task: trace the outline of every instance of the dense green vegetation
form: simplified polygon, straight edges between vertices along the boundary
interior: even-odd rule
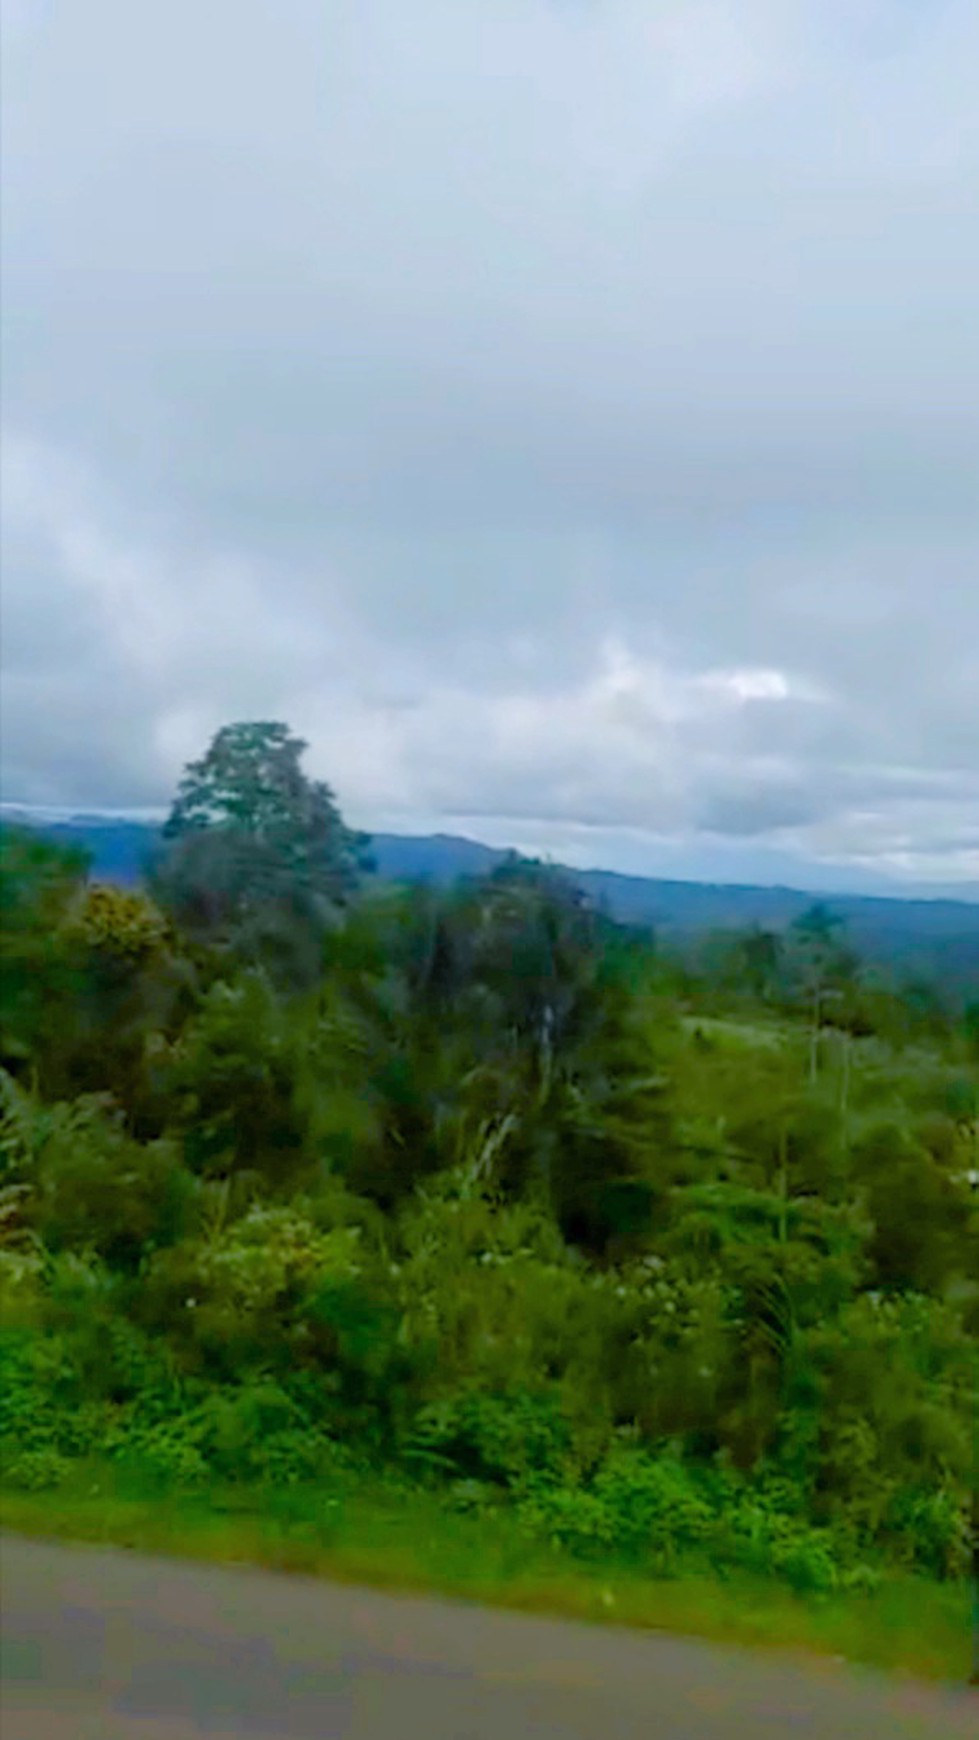
[[[365,842],[345,829],[329,791],[304,778],[300,746],[281,726],[229,727],[183,780],[151,887],[128,890],[91,883],[83,856],[14,828],[3,837],[0,1188],[0,1457],[8,1492],[78,1495],[95,1469],[168,1503],[221,1491],[322,1506],[364,1480],[591,1571],[637,1578],[753,1575],[802,1592],[867,1599],[900,1576],[960,1584],[967,1572],[976,1367],[979,1002],[949,1007],[925,986],[891,985],[865,971],[830,914],[816,907],[782,935],[759,931],[719,938],[682,958],[604,920],[559,873],[517,859],[449,891],[364,887]]]

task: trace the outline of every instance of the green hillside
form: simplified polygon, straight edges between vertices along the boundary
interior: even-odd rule
[[[664,1612],[670,1579],[699,1592],[707,1629],[716,1591],[764,1586],[768,1605],[837,1603],[865,1655],[894,1660],[885,1616],[902,1602],[901,1646],[936,1672],[965,1672],[964,1649],[925,1646],[966,1598],[979,1295],[979,1002],[966,1006],[870,973],[833,911],[811,906],[780,933],[753,926],[691,953],[660,946],[598,912],[573,878],[518,860],[442,889],[377,882],[327,790],[304,779],[294,739],[236,726],[184,778],[147,888],[91,881],[83,856],[31,830],[5,832],[0,892],[5,967],[0,986],[0,1465],[9,1518],[114,1535],[185,1525],[197,1541],[277,1538],[286,1563],[356,1562],[357,1518],[383,1516],[393,1563],[452,1586],[505,1591],[551,1575],[630,1591],[625,1611]]]

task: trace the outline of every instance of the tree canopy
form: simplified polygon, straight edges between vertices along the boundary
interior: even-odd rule
[[[967,1568],[979,1285],[977,1012],[867,973],[825,913],[785,933],[730,934],[685,952],[612,924],[551,866],[519,860],[444,890],[361,883],[362,840],[345,825],[329,788],[302,773],[303,744],[282,725],[229,726],[183,777],[151,887],[119,890],[90,882],[84,861],[28,834],[4,832],[0,899],[5,967],[0,1012],[0,1461],[4,1480],[52,1492],[92,1463],[135,1468],[156,1492],[233,1481],[265,1493],[307,1482],[321,1494],[342,1464],[436,1491],[591,1560],[620,1555],[652,1576],[700,1554],[725,1573],[738,1564],[809,1590],[870,1586],[896,1569],[959,1580]]]
[[[282,954],[295,965],[295,956],[315,950],[316,938],[355,891],[366,860],[366,840],[345,826],[329,785],[309,779],[300,764],[307,745],[284,725],[273,721],[227,725],[217,733],[205,755],[187,767],[163,831],[165,849],[155,868],[154,887],[162,903],[190,933],[256,950],[276,937]]]

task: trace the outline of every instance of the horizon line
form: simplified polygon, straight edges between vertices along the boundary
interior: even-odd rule
[[[780,880],[746,880],[722,879],[705,872],[683,875],[617,869],[598,863],[586,866],[564,864],[548,853],[542,859],[573,874],[613,876],[633,882],[669,883],[684,886],[794,894],[818,900],[834,899],[958,904],[969,906],[979,905],[979,884],[973,882],[953,883],[921,883],[876,890],[817,889]],[[53,822],[116,822],[142,825],[163,821],[168,813],[167,807],[111,808],[29,803],[15,800],[0,800],[0,814],[10,812]],[[470,835],[440,831],[401,833],[381,829],[364,831],[371,837],[425,840],[441,839],[479,847],[493,854],[519,849],[491,845],[488,841]],[[800,872],[804,877],[806,868],[800,864]]]

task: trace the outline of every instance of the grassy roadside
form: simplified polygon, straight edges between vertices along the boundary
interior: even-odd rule
[[[722,1578],[711,1570],[690,1568],[666,1579],[653,1579],[620,1562],[589,1566],[532,1542],[502,1515],[487,1519],[458,1514],[428,1495],[353,1487],[336,1496],[301,1486],[270,1492],[212,1489],[205,1494],[159,1493],[122,1486],[113,1474],[93,1471],[54,1492],[30,1493],[0,1489],[0,1528],[17,1533],[123,1547],[217,1563],[246,1564],[399,1590],[424,1591],[513,1609],[656,1629],[732,1643],[817,1653],[916,1676],[961,1683],[970,1671],[969,1601],[967,1588],[896,1575],[871,1592],[801,1597],[771,1581],[739,1573]]]

